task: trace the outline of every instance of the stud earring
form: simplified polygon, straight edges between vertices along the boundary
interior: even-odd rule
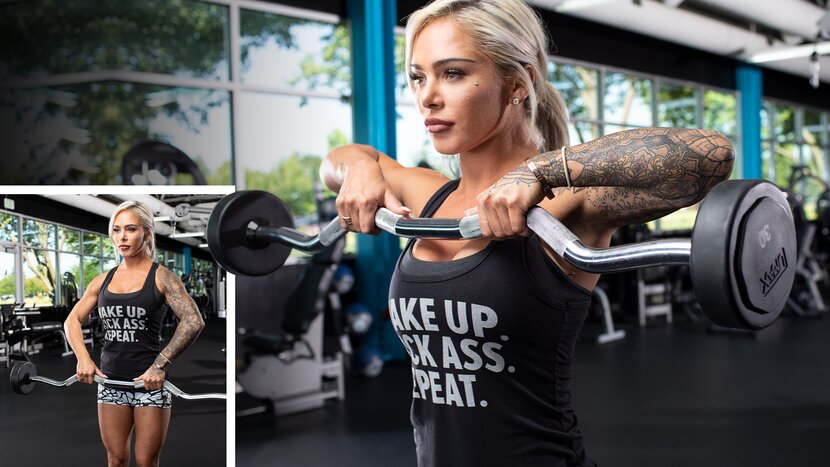
[[[477,88],[479,86],[479,82],[477,80],[476,82],[475,80],[474,84]]]
[[[512,102],[513,105],[518,105],[520,103],[520,99],[518,97],[514,97],[511,102]]]

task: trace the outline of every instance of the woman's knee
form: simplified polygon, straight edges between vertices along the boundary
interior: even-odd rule
[[[108,467],[128,467],[130,462],[130,457],[128,453],[119,453],[107,452],[108,460]]]
[[[140,455],[136,454],[136,463],[137,467],[159,467],[159,455]]]

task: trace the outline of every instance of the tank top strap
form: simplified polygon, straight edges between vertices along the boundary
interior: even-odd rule
[[[112,279],[117,268],[117,266],[111,269],[110,269],[105,278],[100,290],[103,291],[107,290],[107,288]]]
[[[144,292],[147,288],[151,286],[155,289],[155,279],[156,273],[159,263],[153,262],[145,280],[143,287]]]
[[[461,179],[459,179],[449,181],[435,192],[425,205],[420,215],[421,218],[432,217],[437,210],[443,203],[448,196],[458,187]]]

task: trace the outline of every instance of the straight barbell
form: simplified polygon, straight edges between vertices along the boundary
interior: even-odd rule
[[[726,327],[759,329],[769,326],[781,313],[791,290],[795,275],[796,241],[793,217],[784,194],[772,183],[762,180],[729,180],[721,183],[711,190],[700,206],[691,238],[664,239],[603,248],[588,247],[560,222],[542,208],[531,208],[527,215],[528,227],[565,260],[581,270],[594,273],[610,273],[666,265],[689,265],[695,294],[702,308],[713,322]],[[293,249],[311,253],[319,251],[339,240],[346,232],[335,218],[315,237],[295,231],[291,214],[285,204],[275,196],[261,191],[240,191],[227,196],[216,205],[209,219],[207,234],[209,247],[216,261],[231,273],[245,275],[265,275],[281,267]],[[376,213],[375,222],[380,229],[398,236],[410,238],[470,239],[481,236],[477,216],[454,219],[409,219],[382,208]]]
[[[36,383],[42,383],[57,387],[66,387],[78,382],[77,375],[73,375],[65,380],[55,380],[37,375],[35,365],[30,362],[18,362],[13,365],[10,375],[10,384],[13,391],[18,394],[27,395],[33,391]],[[226,399],[226,394],[220,393],[188,394],[168,381],[163,381],[163,387],[176,397],[190,400],[209,399]],[[145,386],[143,381],[125,381],[105,379],[95,374],[94,379],[96,383],[131,389],[141,389]]]

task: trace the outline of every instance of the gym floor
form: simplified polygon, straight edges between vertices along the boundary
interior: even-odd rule
[[[0,456],[0,465],[86,467],[93,465],[106,465],[106,452],[102,444],[98,427],[95,387],[77,383],[65,388],[57,388],[38,383],[31,394],[23,396],[13,393],[9,384],[9,369],[0,367]],[[174,397],[172,413],[167,439],[161,455],[161,465],[209,467],[226,465],[226,402],[221,400],[186,400]],[[189,393],[226,392],[225,339],[227,322],[221,318],[206,321],[206,326],[199,338],[174,364],[170,372],[170,380],[181,389]],[[40,375],[61,381],[75,373],[75,356],[61,357],[62,348],[51,346],[30,357]],[[164,333],[165,342],[170,338],[174,328],[166,328]],[[96,347],[91,353],[98,362],[100,347]]]
[[[627,324],[625,340],[600,346],[593,343],[592,337],[600,332],[598,325],[587,324],[578,347],[573,385],[575,404],[589,455],[601,466],[699,466],[710,465],[751,466],[830,465],[830,353],[827,349],[830,319],[796,319],[785,315],[769,328],[755,334],[715,332],[677,316],[673,326],[655,323],[645,330]],[[242,467],[271,466],[313,467],[322,466],[403,467],[415,465],[412,431],[408,418],[411,373],[407,364],[388,364],[378,379],[348,378],[346,402],[330,402],[322,409],[278,418],[266,413],[237,419],[236,465]]]

